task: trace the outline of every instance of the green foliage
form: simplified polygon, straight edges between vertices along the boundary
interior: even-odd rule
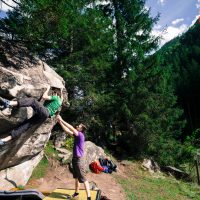
[[[159,38],[153,37],[151,33],[153,25],[157,22],[159,16],[152,18],[149,14],[150,10],[146,9],[144,0],[119,1],[111,0],[108,4],[103,5],[96,1],[67,1],[43,0],[29,1],[21,0],[16,10],[9,12],[8,18],[0,20],[0,26],[8,38],[21,41],[30,51],[43,59],[57,71],[65,79],[71,105],[69,109],[63,113],[63,118],[72,123],[84,122],[88,127],[87,137],[104,146],[108,146],[112,143],[116,143],[119,149],[135,156],[152,156],[163,164],[173,163],[177,166],[177,159],[181,157],[182,144],[178,142],[185,122],[182,117],[183,111],[177,105],[177,98],[175,94],[175,78],[179,76],[177,72],[173,77],[174,69],[166,61],[161,53],[151,54],[157,48]],[[179,72],[180,62],[188,63],[188,60],[179,60],[178,54],[171,55],[170,51],[166,51],[169,61],[176,65]],[[48,144],[45,151],[48,156],[56,153],[52,146]],[[196,59],[193,59],[193,70],[197,75],[198,67]],[[188,80],[187,70],[182,70],[182,77]],[[199,46],[195,46],[193,50],[198,59]],[[179,47],[179,40],[175,40],[175,46],[169,47],[173,49]],[[71,149],[72,143],[71,139],[66,142],[66,146]],[[188,47],[182,54],[183,58],[189,52]],[[177,81],[177,84],[182,85],[185,81]],[[185,150],[190,147],[186,145]]]
[[[200,93],[199,95],[200,73],[199,67],[200,61],[199,57],[200,49],[199,47],[200,43],[199,36],[198,36],[200,29],[200,25],[197,21],[188,31],[181,36],[176,38],[165,45],[161,49],[158,53],[162,56],[162,64],[167,67],[171,69],[171,73],[173,84],[173,86],[178,97],[178,102],[180,106],[184,109],[184,116],[187,120],[187,125],[183,135],[182,136],[183,141],[188,135],[190,136],[194,130],[200,127],[200,121],[198,117],[200,113],[199,110],[199,100]]]
[[[18,184],[17,189],[22,190],[26,189],[25,188],[25,186],[21,185],[19,185]]]
[[[123,134],[119,138],[119,143],[127,149],[127,152],[142,155],[148,154],[153,155],[157,155],[157,150],[153,151],[151,150],[157,146],[158,139],[163,136],[165,138],[176,138],[180,135],[184,122],[179,118],[182,114],[182,110],[176,107],[176,99],[173,88],[171,84],[170,71],[160,66],[160,59],[158,55],[146,55],[150,52],[157,46],[157,42],[159,38],[155,38],[151,36],[151,30],[153,25],[157,20],[157,18],[153,19],[149,17],[149,11],[144,8],[144,1],[137,1],[121,2],[113,1],[113,6],[110,13],[115,13],[114,18],[116,20],[116,24],[114,27],[116,34],[116,41],[115,45],[116,59],[111,69],[111,77],[112,77],[110,85],[113,96],[113,107],[105,107],[104,110],[108,117],[104,115],[105,120],[110,123],[106,127],[107,129],[111,125],[113,136],[119,131]],[[108,94],[111,91],[107,90]]]
[[[200,134],[200,129],[197,129],[197,130],[193,132],[191,136],[187,136],[186,139],[183,144],[184,148],[184,153],[183,160],[187,162],[188,161],[193,161],[194,158],[196,154],[200,144],[200,137],[199,132]]]
[[[161,134],[160,140],[157,138],[160,143],[155,146],[150,149],[155,152],[158,151],[157,158],[162,164],[172,163],[173,165],[181,167],[185,165],[189,166],[193,165],[194,159],[194,155],[196,152],[199,145],[199,131],[198,129],[200,124],[198,116],[199,114],[199,91],[198,87],[200,78],[199,61],[200,61],[197,55],[200,52],[198,47],[200,43],[198,35],[200,26],[199,27],[199,23],[197,23],[192,27],[185,33],[181,36],[174,39],[165,45],[156,53],[160,58],[161,64],[164,68],[168,70],[168,77],[170,77],[171,86],[177,96],[177,100],[178,106],[184,108],[183,116],[186,120],[186,127],[184,131],[175,133],[171,132],[171,137],[166,137],[166,135]],[[176,120],[175,126],[179,126],[184,127],[182,123],[182,125]],[[173,120],[168,117],[167,120],[168,124]],[[170,116],[176,115],[179,113],[171,113]],[[186,171],[191,172],[187,169]]]
[[[48,165],[48,160],[45,158],[44,157],[33,171],[32,176],[31,174],[31,179],[38,179],[44,177],[47,171]]]
[[[75,138],[70,137],[69,136],[66,140],[64,147],[69,150],[72,150],[73,149],[74,139]]]
[[[55,148],[52,141],[50,140],[49,140],[44,150],[45,156],[47,156],[47,158],[55,158],[56,160],[61,161],[61,159],[58,155],[58,153]]]
[[[44,155],[45,155],[40,162],[33,171],[31,178],[32,179],[38,179],[44,177],[47,171],[49,164],[48,158],[55,158],[60,161],[60,158],[58,156],[58,152],[56,151],[54,146],[51,140],[47,143],[47,144],[44,150]]]
[[[46,146],[45,148],[45,152],[44,150],[46,156],[51,157],[56,157],[57,155],[57,151],[56,151],[52,142],[53,141],[49,141]]]

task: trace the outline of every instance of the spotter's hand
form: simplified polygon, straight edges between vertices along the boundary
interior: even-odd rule
[[[57,119],[59,123],[60,122],[62,121],[62,117],[59,115],[57,115]]]

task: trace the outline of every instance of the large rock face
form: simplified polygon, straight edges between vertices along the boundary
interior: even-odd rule
[[[22,186],[24,186],[28,181],[31,175],[33,170],[37,165],[39,163],[43,156],[43,152],[41,152],[41,153],[31,159],[24,162],[20,164],[13,167],[8,168],[0,171],[1,189],[2,190],[6,190],[8,189],[17,187],[21,185]]]
[[[84,154],[84,164],[83,162],[84,167],[86,170],[86,172],[89,172],[89,165],[90,165],[92,161],[98,160],[99,158],[103,158],[107,157],[107,156],[102,148],[96,145],[90,141],[86,141],[85,143]],[[65,155],[66,156],[66,160],[69,161],[70,165],[70,171],[72,172],[73,167],[72,164],[72,158],[73,156],[71,151],[71,154],[67,152]],[[59,151],[58,147],[57,150]]]
[[[87,172],[88,170],[89,172],[89,165],[90,165],[92,161],[97,160],[100,158],[104,158],[107,157],[103,149],[100,147],[96,145],[90,141],[86,141],[85,143],[84,154],[84,166]],[[62,160],[63,163],[70,163],[70,169],[72,169],[72,156],[73,158],[72,152],[67,150],[63,148],[57,148],[55,149],[59,152],[58,156],[63,159]]]
[[[88,171],[89,169],[89,165],[92,161],[97,160],[101,157],[104,158],[106,157],[106,155],[103,149],[100,147],[89,141],[86,141],[85,144],[84,160],[84,165],[86,170]]]
[[[9,43],[4,41],[0,41],[0,96],[10,99],[13,99],[22,97],[33,97],[39,100],[46,89],[48,85],[58,88],[63,88],[64,101],[67,102],[67,93],[64,87],[64,82],[62,78],[45,63],[38,59],[28,54],[26,49],[18,45]],[[53,118],[49,118],[42,124],[35,125],[25,132],[18,138],[9,142],[5,145],[0,147],[0,168],[1,172],[0,175],[1,189],[9,189],[13,187],[5,178],[9,169],[15,173],[10,173],[8,177],[10,181],[14,181],[17,185],[21,184],[22,185],[26,184],[36,164],[40,161],[43,150],[50,136],[52,129],[56,122]],[[14,108],[10,116],[7,116],[0,110],[0,138],[7,136],[11,130],[20,125],[26,118],[30,118],[33,114],[32,108]],[[16,174],[21,174],[22,166],[25,166],[23,174],[25,174],[24,179],[16,180]]]

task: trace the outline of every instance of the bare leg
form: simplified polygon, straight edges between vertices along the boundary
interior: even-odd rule
[[[18,102],[16,101],[10,101],[10,106],[17,106],[18,104]]]
[[[87,181],[85,181],[84,184],[87,195],[87,197],[88,197],[92,196],[90,194],[89,182]]]
[[[17,106],[18,104],[18,102],[16,100],[12,101],[10,101],[1,97],[0,96],[0,101],[2,105],[3,103],[4,108],[9,108],[11,106]]]
[[[80,184],[78,180],[79,179],[75,179],[75,192],[78,193],[79,193]]]
[[[12,136],[10,135],[0,140],[4,141],[2,142],[7,142],[11,140],[12,138]]]

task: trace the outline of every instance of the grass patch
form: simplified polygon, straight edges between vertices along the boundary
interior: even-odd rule
[[[32,179],[38,179],[44,177],[46,173],[48,168],[48,164],[49,164],[47,159],[46,159],[44,156],[40,162],[33,171],[31,178]]]
[[[45,155],[48,157],[56,157],[57,158],[58,157],[58,153],[54,147],[53,143],[51,142],[53,141],[49,141],[46,146],[44,150]]]
[[[26,187],[22,185],[18,185],[17,188],[19,190],[24,190],[25,188]]]
[[[191,199],[200,200],[200,188],[197,184],[191,183],[187,183],[182,181],[178,181],[175,179],[171,177],[165,176],[167,177],[159,177],[159,178],[151,176],[148,172],[141,170],[139,165],[131,164],[135,166],[133,167],[128,166],[126,170],[127,170],[127,177],[124,177],[119,175],[115,175],[115,176],[117,180],[122,186],[125,192],[126,196],[126,200],[181,200],[187,200]]]
[[[53,145],[52,141],[49,141],[46,146],[44,150],[45,155],[40,162],[33,171],[32,175],[30,179],[38,179],[44,177],[47,171],[49,164],[49,162],[47,158],[52,158],[52,157],[57,159],[57,160],[61,159],[58,157],[58,153],[55,149]]]

